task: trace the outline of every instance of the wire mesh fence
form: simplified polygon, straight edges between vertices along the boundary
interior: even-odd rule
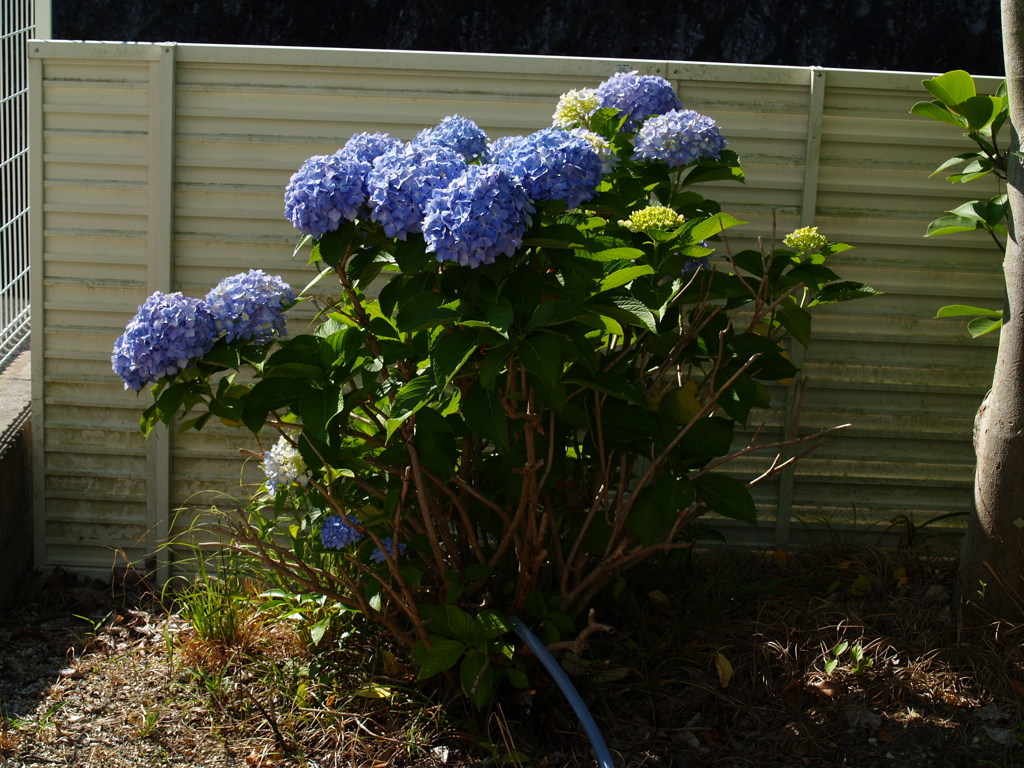
[[[30,299],[29,291],[28,84],[27,42],[35,33],[35,5],[33,0],[2,0],[0,7],[0,371],[27,345],[29,335]]]

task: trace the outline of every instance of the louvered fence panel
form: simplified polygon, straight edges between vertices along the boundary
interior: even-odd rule
[[[858,249],[835,257],[836,271],[886,292],[868,301],[822,308],[809,350],[793,349],[810,380],[801,418],[804,432],[849,421],[853,426],[795,469],[754,489],[764,523],[756,531],[727,526],[735,538],[769,545],[798,538],[802,521],[827,521],[834,529],[912,514],[916,520],[969,507],[973,462],[971,430],[974,413],[991,377],[995,340],[970,341],[959,321],[934,321],[935,309],[951,302],[998,306],[1001,293],[1000,254],[980,236],[924,240],[926,223],[971,195],[994,195],[989,189],[956,187],[928,175],[941,160],[966,150],[953,130],[906,113],[924,95],[919,75],[782,67],[457,54],[172,45],[39,42],[32,49],[33,205],[34,286],[43,299],[32,315],[39,407],[45,427],[37,432],[37,564],[108,568],[119,546],[132,561],[156,554],[166,576],[166,557],[156,547],[170,533],[186,531],[203,505],[233,506],[262,475],[257,461],[242,462],[237,447],[256,448],[246,433],[213,423],[203,432],[141,440],[135,423],[147,400],[123,391],[109,368],[110,347],[138,305],[155,289],[202,296],[223,276],[259,267],[301,287],[312,275],[290,257],[297,235],[283,217],[282,188],[309,155],[333,153],[353,132],[383,130],[406,140],[450,113],[471,117],[493,138],[548,126],[559,93],[595,85],[617,70],[632,69],[672,79],[686,106],[713,116],[746,165],[747,184],[710,184],[706,193],[747,224],[730,231],[728,247],[736,251],[778,234],[809,224]],[[764,421],[762,437],[778,437],[796,415],[785,388],[774,387],[772,408],[752,416],[750,430]],[[765,459],[752,457],[736,464],[749,477],[761,471]],[[304,330],[311,311],[294,312],[291,332]]]

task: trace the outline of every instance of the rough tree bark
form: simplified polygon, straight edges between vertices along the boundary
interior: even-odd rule
[[[1010,206],[1009,233],[1004,261],[1006,300],[993,384],[978,413],[975,426],[976,457],[975,506],[963,544],[958,582],[958,599],[961,606],[975,605],[997,618],[1013,621],[1024,621],[1024,168],[1019,157],[1009,156],[1007,190]],[[1003,41],[1011,122],[1015,126],[1024,126],[1024,0],[1001,0]],[[1013,130],[1013,149],[1019,152],[1019,137]]]

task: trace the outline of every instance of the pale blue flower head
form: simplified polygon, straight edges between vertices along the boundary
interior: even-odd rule
[[[335,153],[338,157],[350,159],[367,164],[367,172],[375,159],[388,151],[402,146],[403,142],[399,139],[392,137],[388,134],[379,132],[373,133],[362,132],[353,135],[342,148]]]
[[[625,130],[634,131],[647,116],[664,114],[672,110],[681,109],[682,105],[670,83],[662,77],[656,76],[639,75],[636,71],[626,73],[619,73],[600,84],[596,90],[601,108],[613,108],[619,110],[620,116],[626,116]]]
[[[398,553],[395,552],[395,544],[392,537],[386,537],[380,541],[392,559],[396,559],[404,554],[407,546],[403,543],[398,543]],[[371,554],[371,558],[374,562],[379,563],[385,562],[385,556],[379,547],[375,547]]]
[[[434,190],[446,187],[468,167],[461,155],[454,150],[434,145],[411,144],[390,150],[376,159],[367,178],[371,218],[384,226],[386,236],[405,240],[408,233],[416,233],[422,230],[424,206]]]
[[[261,270],[252,270],[225,278],[205,297],[215,320],[215,326],[218,332],[224,331],[228,342],[238,339],[252,340],[258,343],[265,343],[277,336],[286,336],[286,316],[283,311],[286,306],[295,302],[296,297],[291,287],[278,276],[267,275]]]
[[[438,261],[450,261],[475,268],[483,264],[492,264],[498,254],[512,255],[522,243],[522,235],[530,224],[534,209],[526,191],[517,177],[499,165],[474,165],[469,167],[445,189],[435,191],[426,206],[423,230],[428,252],[434,252]]]
[[[565,199],[570,209],[593,197],[602,176],[602,160],[587,139],[561,129],[545,128],[517,141],[494,142],[491,146],[493,160],[519,177],[532,200]]]
[[[217,334],[213,317],[206,302],[177,293],[167,294],[156,292],[146,300],[115,343],[111,359],[113,371],[123,378],[126,389],[141,390],[143,386],[183,370],[195,359],[203,357],[213,347]]]
[[[727,146],[726,140],[722,137],[714,120],[691,110],[674,110],[662,115],[653,117],[644,124],[636,135],[634,157],[638,159],[661,160],[671,167],[687,165],[701,158],[719,159],[721,150]]]
[[[363,539],[366,534],[353,526],[361,526],[361,521],[352,514],[347,514],[348,522],[341,515],[332,515],[324,521],[321,531],[321,540],[325,549],[342,549]]]
[[[308,482],[305,475],[307,468],[297,448],[282,436],[270,450],[264,452],[263,465],[266,478],[265,485],[270,496],[275,496],[278,489],[289,485],[297,481],[304,486]]]
[[[444,118],[435,128],[424,129],[418,133],[413,143],[424,145],[436,145],[455,150],[468,162],[478,158],[482,159],[486,156],[488,137],[484,132],[474,121],[455,115]]]
[[[498,138],[488,144],[488,157],[491,163],[499,163],[505,158],[510,156],[527,141],[527,137],[520,135],[512,135]]]
[[[342,220],[355,220],[366,198],[365,176],[368,166],[352,157],[336,154],[328,156],[314,156],[308,159],[292,177],[286,188],[284,214],[300,232],[318,238],[329,232],[337,230]]]

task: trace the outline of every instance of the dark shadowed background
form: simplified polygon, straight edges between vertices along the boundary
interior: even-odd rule
[[[449,51],[657,59],[937,72],[961,68],[978,75],[1003,75],[998,0],[713,0],[709,2],[671,2],[667,0],[516,0],[324,0],[307,4],[286,0],[53,0],[53,32],[55,38]]]

